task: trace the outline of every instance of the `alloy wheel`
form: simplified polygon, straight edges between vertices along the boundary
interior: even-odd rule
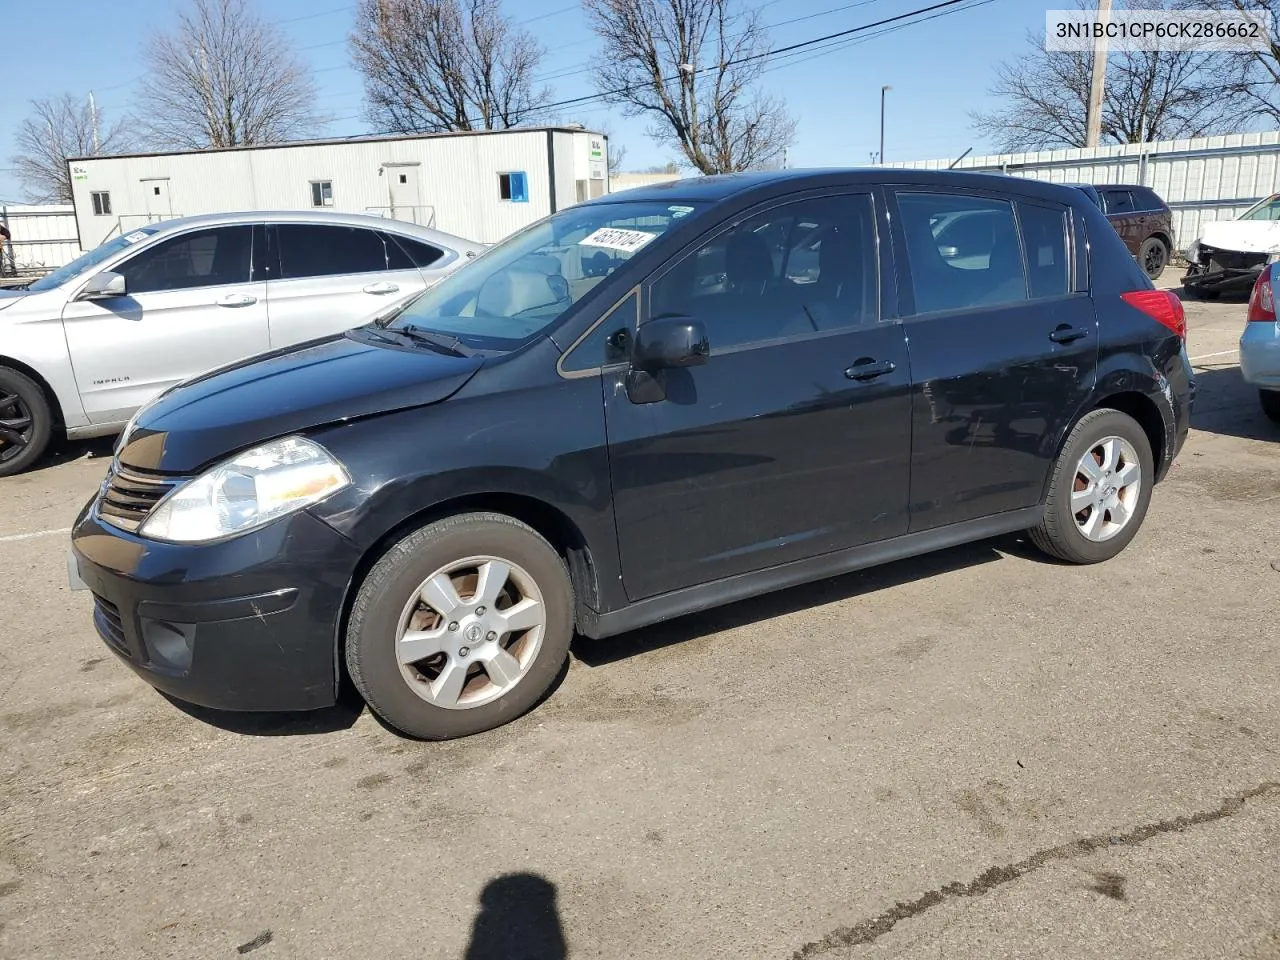
[[[1088,539],[1095,542],[1106,541],[1117,535],[1126,527],[1138,505],[1142,482],[1142,473],[1138,454],[1130,442],[1121,437],[1110,436],[1096,442],[1082,457],[1077,467],[1071,495],[1071,510],[1079,530]]]
[[[0,463],[15,458],[29,445],[34,429],[34,421],[30,410],[24,400],[16,394],[0,391]]]
[[[1154,277],[1159,275],[1165,265],[1165,250],[1162,244],[1156,244],[1147,250],[1144,266],[1148,276]]]
[[[437,570],[421,583],[402,610],[396,638],[396,657],[405,681],[417,696],[436,706],[448,709],[466,709],[489,703],[507,694],[527,673],[537,657],[545,633],[547,613],[540,589],[528,572],[514,562],[491,556],[476,556],[459,560]]]

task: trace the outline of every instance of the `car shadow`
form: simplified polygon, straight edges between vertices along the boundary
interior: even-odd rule
[[[191,718],[224,731],[241,735],[260,737],[285,737],[321,735],[339,732],[353,726],[363,711],[365,704],[354,691],[344,691],[336,705],[313,711],[285,712],[241,712],[217,710],[178,700],[161,691],[157,691],[167,702]]]
[[[1280,441],[1280,424],[1272,423],[1261,410],[1256,389],[1243,381],[1238,364],[1233,361],[1219,364],[1209,363],[1195,365],[1197,391],[1195,404],[1192,412],[1191,425],[1195,429],[1219,435],[1274,442]]]
[[[113,454],[116,435],[82,440],[55,439],[43,455],[22,473],[28,475],[83,459],[95,459],[109,462]]]
[[[1053,563],[1018,535],[973,543],[769,593],[616,636],[597,640],[576,636],[571,650],[575,658],[590,667],[602,666],[678,644],[701,636],[762,622],[808,608],[845,600],[891,587],[1002,559],[1007,555]]]

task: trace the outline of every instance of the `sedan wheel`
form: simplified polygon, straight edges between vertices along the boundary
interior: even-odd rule
[[[445,739],[476,733],[511,721],[536,705],[551,688],[566,664],[575,618],[572,584],[562,558],[536,531],[507,515],[474,513],[445,518],[411,533],[388,550],[364,579],[353,604],[346,635],[346,660],[352,680],[372,710],[387,723],[408,734],[425,739]]]
[[[1103,542],[1119,534],[1132,518],[1142,490],[1142,473],[1137,453],[1129,442],[1120,437],[1105,437],[1091,447],[1080,460],[1076,472],[1070,506],[1078,528],[1089,541]]]
[[[28,468],[42,455],[50,440],[53,419],[48,402],[40,386],[23,374],[13,369],[0,367],[0,476],[16,474]]]

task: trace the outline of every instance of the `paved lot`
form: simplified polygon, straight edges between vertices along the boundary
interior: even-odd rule
[[[225,718],[182,713],[114,661],[92,632],[88,599],[65,588],[64,527],[101,478],[109,444],[72,447],[59,463],[0,483],[0,568],[7,574],[0,635],[0,958],[396,958],[1011,957],[1280,958],[1280,629],[1280,431],[1262,418],[1234,363],[1243,304],[1188,304],[1202,392],[1193,435],[1132,548],[1111,564],[1084,569],[1050,565],[1008,539],[793,590],[608,642],[579,642],[566,682],[542,709],[501,731],[441,746],[404,741],[350,708],[308,717]]]

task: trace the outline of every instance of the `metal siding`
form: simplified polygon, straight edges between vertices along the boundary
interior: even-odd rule
[[[0,205],[0,220],[7,224],[11,233],[9,248],[13,257],[13,264],[19,273],[44,272],[59,267],[76,258],[81,252],[77,238],[74,205]]]
[[[478,242],[493,243],[550,212],[546,129],[535,129],[490,135],[366,141],[140,157],[97,158],[76,163],[86,171],[86,179],[72,182],[77,218],[86,250],[102,242],[107,236],[147,221],[144,177],[168,177],[170,199],[174,216],[245,210],[311,209],[310,181],[331,180],[335,211],[387,213],[390,203],[384,164],[418,163],[420,203],[429,209],[434,227]],[[577,134],[555,134],[557,176],[560,206],[567,206],[575,196],[571,177],[579,149]],[[499,195],[499,173],[518,171],[527,175],[529,202],[503,201]],[[104,189],[111,192],[113,217],[93,217],[89,192]]]
[[[1172,208],[1176,244],[1183,250],[1197,237],[1203,223],[1237,217],[1258,200],[1280,192],[1280,130],[1154,142],[963,158],[954,169],[987,172],[999,172],[1058,183],[1143,183],[1155,190]],[[950,160],[923,160],[890,163],[889,167],[937,170],[949,168]]]

